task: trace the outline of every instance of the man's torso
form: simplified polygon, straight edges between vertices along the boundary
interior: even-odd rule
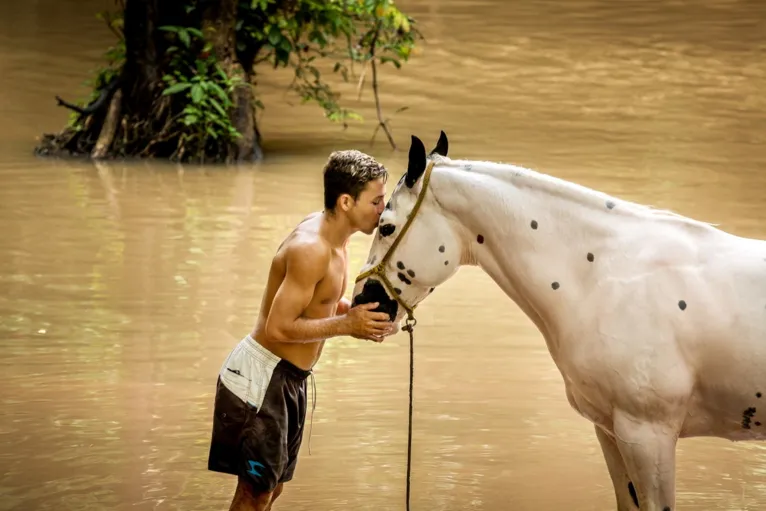
[[[313,213],[301,222],[279,247],[272,261],[269,276],[256,325],[251,335],[254,339],[276,355],[291,362],[302,369],[310,370],[318,359],[324,346],[324,341],[307,343],[269,342],[265,333],[265,327],[275,295],[285,277],[286,271],[285,254],[292,244],[299,240],[303,243],[307,240],[324,243],[318,231],[321,221],[321,213]],[[303,315],[304,318],[313,319],[327,318],[336,314],[337,305],[344,293],[347,283],[347,256],[346,249],[334,249],[328,245],[327,250],[332,252],[325,275],[316,286],[311,300]]]

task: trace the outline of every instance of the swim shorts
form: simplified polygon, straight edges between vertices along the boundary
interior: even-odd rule
[[[230,353],[223,365],[218,376],[214,406],[212,437],[208,461],[208,470],[240,476],[248,481],[255,493],[272,492],[279,483],[290,481],[293,477],[302,438],[307,406],[306,381],[311,372],[302,369],[268,351],[248,335]]]

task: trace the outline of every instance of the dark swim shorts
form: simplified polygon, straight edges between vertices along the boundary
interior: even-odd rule
[[[255,493],[272,492],[278,484],[289,481],[293,478],[302,437],[307,407],[306,380],[311,373],[300,368],[268,351],[248,335],[232,351],[224,363],[218,376],[214,406],[213,428],[208,463],[208,470],[236,475],[249,482]]]

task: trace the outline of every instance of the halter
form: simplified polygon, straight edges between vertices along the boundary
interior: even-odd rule
[[[416,323],[414,316],[414,310],[417,305],[411,306],[403,301],[386,275],[385,271],[385,267],[392,256],[399,243],[404,237],[413,221],[424,199],[428,186],[434,161],[428,163],[423,180],[422,187],[415,204],[411,212],[408,216],[405,224],[401,231],[391,246],[378,264],[357,276],[356,282],[373,275],[377,276],[382,282],[401,307],[408,313],[407,326],[414,327]]]

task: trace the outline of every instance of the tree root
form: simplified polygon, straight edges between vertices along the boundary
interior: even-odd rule
[[[116,133],[120,116],[122,103],[122,90],[117,90],[112,97],[108,111],[94,149],[91,154],[92,158],[97,159],[102,159],[108,154]]]

